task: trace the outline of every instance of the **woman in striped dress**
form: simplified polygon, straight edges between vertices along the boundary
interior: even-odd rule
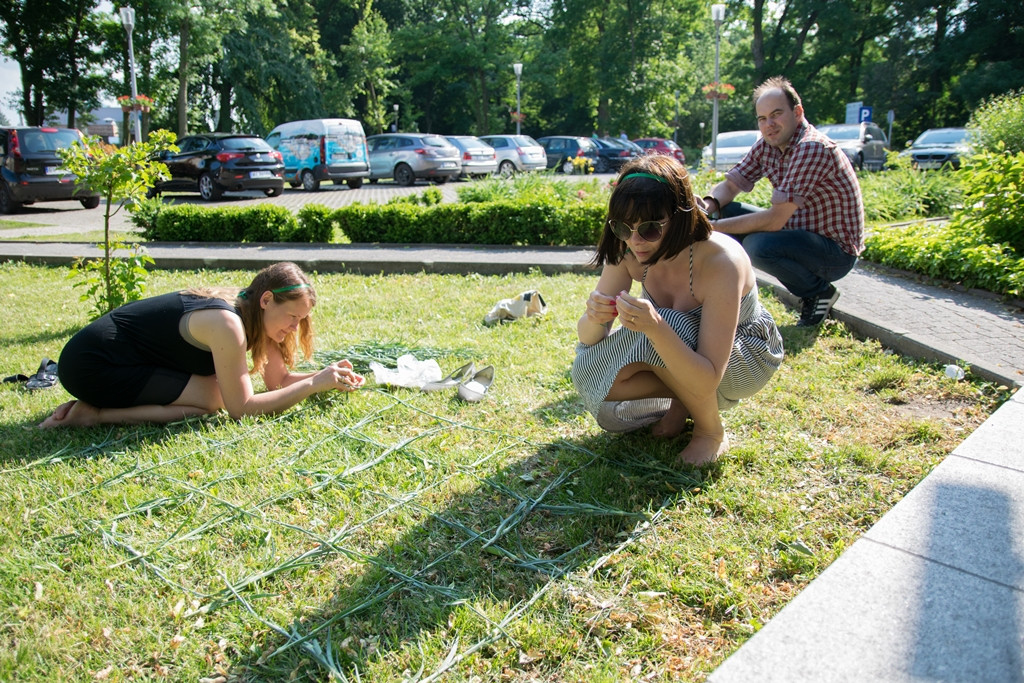
[[[700,465],[715,461],[728,447],[728,440],[719,413],[762,388],[782,362],[783,344],[772,316],[759,304],[754,271],[742,247],[731,237],[715,232],[694,197],[686,169],[672,157],[651,154],[624,165],[610,199],[606,223],[593,262],[602,269],[597,286],[586,301],[586,311],[579,321],[577,355],[571,371],[574,384],[600,425],[610,431],[629,431],[651,424],[654,435],[673,438],[682,432],[688,417],[693,420],[693,436],[676,461],[681,464]],[[641,284],[638,296],[631,293],[634,281]],[[612,330],[616,317],[621,325]]]

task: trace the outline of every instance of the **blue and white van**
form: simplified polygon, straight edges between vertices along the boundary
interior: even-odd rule
[[[308,191],[317,191],[322,180],[330,180],[337,184],[344,182],[352,189],[358,189],[370,174],[365,134],[361,122],[351,119],[332,118],[288,122],[275,127],[266,138],[267,143],[281,153],[285,167],[284,179],[293,187],[301,186]]]

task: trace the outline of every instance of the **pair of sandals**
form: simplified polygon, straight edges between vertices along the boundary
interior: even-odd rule
[[[440,391],[458,386],[458,397],[467,402],[477,402],[483,399],[487,391],[493,382],[494,376],[494,368],[490,365],[477,370],[474,363],[470,362],[457,369],[447,376],[440,380],[424,384],[421,390],[428,393]]]
[[[58,381],[57,372],[58,367],[57,363],[48,358],[44,357],[36,373],[30,377],[23,374],[17,374],[3,378],[3,383],[16,383],[25,382],[25,389],[32,390],[50,388],[56,385]]]

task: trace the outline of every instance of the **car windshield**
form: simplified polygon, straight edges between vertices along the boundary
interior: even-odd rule
[[[967,136],[967,132],[964,128],[963,130],[934,130],[926,131],[913,143],[914,145],[957,144],[964,142]]]
[[[833,140],[858,140],[860,137],[860,128],[857,124],[852,126],[822,126],[818,130]]]
[[[57,150],[67,148],[79,141],[77,133],[72,130],[47,130],[30,129],[19,132],[22,142],[22,146],[25,151],[32,153],[56,152]]]
[[[513,136],[512,135],[512,139],[515,144],[520,147],[539,147],[540,145],[536,140],[529,136],[521,135]]]
[[[742,131],[738,132],[721,133],[718,137],[718,147],[747,147],[752,146],[756,143],[759,136],[758,132],[754,131]]]
[[[254,137],[236,137],[232,138],[223,138],[221,142],[222,149],[238,150],[243,151],[272,151],[269,145],[263,139]]]

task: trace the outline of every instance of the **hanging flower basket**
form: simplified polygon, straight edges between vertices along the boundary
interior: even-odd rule
[[[525,115],[521,112],[510,112],[510,119],[514,122],[522,123],[525,119]]]
[[[133,98],[129,95],[117,96],[118,103],[124,112],[134,111],[149,112],[153,104],[154,100],[148,96],[143,94],[138,94]]]
[[[701,87],[707,99],[712,100],[725,100],[735,92],[735,87],[728,83],[723,83],[713,82]]]

